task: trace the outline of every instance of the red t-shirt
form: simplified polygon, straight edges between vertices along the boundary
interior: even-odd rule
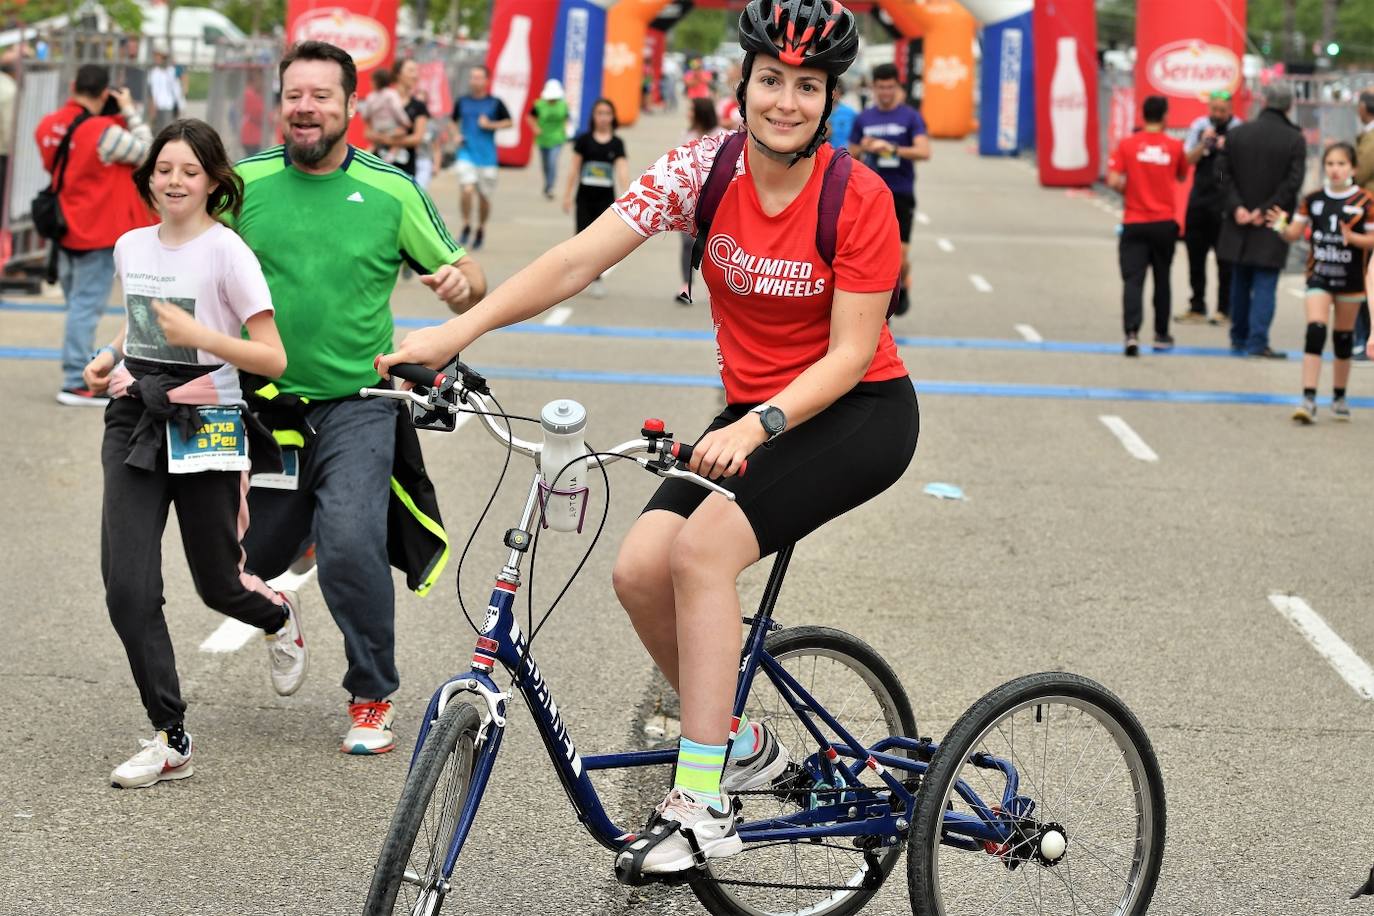
[[[835,151],[826,144],[816,154],[814,171],[803,190],[780,214],[765,215],[748,171],[746,153],[714,216],[702,264],[702,276],[709,290],[719,368],[729,403],[766,402],[829,351],[830,314],[835,288],[857,293],[891,292],[898,280],[901,252],[892,197],[885,183],[867,167],[854,162],[838,222],[834,262],[827,266],[815,246],[819,194],[825,169]],[[669,152],[637,179],[612,208],[634,231],[646,237],[665,230],[695,234],[695,204],[726,135],[703,137]],[[873,359],[862,381],[883,381],[908,375],[888,328],[884,324]]]
[[[1108,170],[1126,175],[1123,223],[1157,222],[1176,219],[1175,184],[1187,176],[1188,166],[1182,142],[1162,132],[1142,130],[1123,139],[1109,157]]]

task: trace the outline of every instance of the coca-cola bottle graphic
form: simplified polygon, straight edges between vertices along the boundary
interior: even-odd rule
[[[511,18],[506,41],[497,58],[494,70],[492,93],[503,102],[512,120],[512,126],[495,132],[495,142],[498,147],[508,148],[518,146],[530,88],[531,68],[530,35],[532,21],[529,16],[516,15]]]
[[[1070,171],[1085,168],[1090,163],[1087,142],[1087,124],[1088,102],[1085,83],[1080,66],[1076,37],[1060,37],[1057,41],[1057,58],[1050,85],[1050,116],[1052,139],[1051,166],[1057,170]]]

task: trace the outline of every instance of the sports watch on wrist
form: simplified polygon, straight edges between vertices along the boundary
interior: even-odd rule
[[[765,403],[757,406],[750,411],[757,414],[769,440],[774,439],[786,429],[787,423],[785,414],[781,409],[773,405]]]

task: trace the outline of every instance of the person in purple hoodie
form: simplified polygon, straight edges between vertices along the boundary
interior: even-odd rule
[[[873,69],[873,89],[876,104],[866,109],[855,119],[850,138],[850,152],[876,171],[888,186],[893,195],[902,248],[901,289],[895,315],[905,314],[909,308],[909,268],[907,256],[916,204],[915,191],[915,160],[929,160],[931,151],[927,127],[920,113],[903,101],[903,90],[895,64],[881,64]]]

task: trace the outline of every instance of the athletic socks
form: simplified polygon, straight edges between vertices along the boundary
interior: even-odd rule
[[[746,715],[741,715],[737,732],[728,757],[732,760],[750,756],[756,752],[759,743],[758,726],[750,723]]]
[[[176,751],[180,754],[185,754],[189,748],[189,741],[184,729],[184,723],[179,722],[172,726],[162,730],[163,733],[166,737],[166,743],[168,747]]]
[[[728,811],[728,804],[721,792],[720,785],[726,751],[725,745],[706,745],[695,742],[683,736],[679,740],[679,749],[674,779],[674,787],[687,792],[720,811]]]
[[[1341,399],[1346,397],[1346,388],[1333,388],[1333,395],[1335,399]],[[1315,389],[1313,392],[1313,396],[1315,396]]]
[[[1303,398],[1311,400],[1315,400],[1317,393],[1317,388],[1303,388]]]

